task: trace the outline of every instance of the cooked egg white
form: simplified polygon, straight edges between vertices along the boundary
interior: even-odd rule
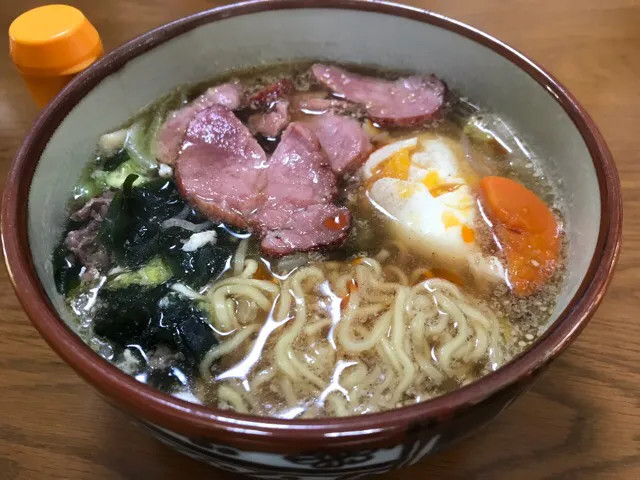
[[[504,270],[497,258],[484,255],[477,240],[475,227],[479,211],[470,186],[478,179],[465,162],[461,147],[451,139],[435,135],[422,135],[389,144],[373,152],[363,167],[369,201],[389,218],[392,234],[433,259],[434,266],[446,268],[461,274],[471,273],[473,277],[489,283],[504,282]]]

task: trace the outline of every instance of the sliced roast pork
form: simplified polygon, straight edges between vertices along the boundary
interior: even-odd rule
[[[268,111],[256,113],[252,115],[248,118],[248,125],[253,134],[259,133],[264,136],[273,138],[276,137],[287,127],[291,120],[289,112],[289,100],[277,100]]]
[[[211,218],[224,221],[242,228],[249,227],[252,216],[264,203],[262,193],[266,186],[266,176],[267,156],[249,131],[237,118],[229,108],[219,105],[215,105],[198,113],[189,123],[175,169],[176,180],[182,194],[203,213]]]
[[[266,208],[272,204],[276,207],[285,204],[297,207],[305,207],[313,204],[331,202],[337,194],[337,180],[332,170],[327,156],[323,150],[317,137],[309,127],[299,123],[293,123],[287,128],[269,162],[267,173],[267,186],[265,190]]]
[[[331,168],[329,161],[316,136],[310,128],[300,123],[293,123],[286,130],[270,161],[267,171],[268,182],[265,192],[265,204],[257,217],[260,227],[264,234],[262,245],[264,251],[272,255],[282,255],[297,251],[311,250],[319,247],[342,243],[347,236],[350,217],[348,209],[332,204],[337,194],[337,179]]]
[[[241,106],[243,98],[242,87],[236,83],[226,83],[209,89],[187,106],[170,113],[158,133],[156,147],[156,154],[158,161],[170,165],[175,162],[188,125],[195,115],[205,109],[215,105],[222,105],[234,111]]]
[[[292,82],[287,79],[282,79],[263,88],[253,95],[251,97],[248,103],[254,108],[261,108],[268,107],[270,104],[279,99],[286,98],[295,88]]]
[[[316,115],[331,111],[343,112],[347,112],[354,109],[354,105],[343,100],[333,98],[329,98],[327,92],[315,91],[297,92],[291,95],[290,97],[293,110],[312,115]]]
[[[253,134],[259,133],[265,137],[274,138],[281,134],[291,121],[289,110],[290,103],[288,98],[289,94],[295,90],[293,83],[287,79],[283,79],[266,86],[250,97],[248,104],[250,109],[257,112],[252,114],[248,119],[248,125]]]
[[[323,247],[339,246],[346,240],[351,219],[349,210],[345,207],[339,206],[332,203],[321,203],[290,211],[281,216],[282,221],[278,226],[266,231],[261,242],[262,250],[271,256],[282,256],[297,252],[311,251]]]
[[[188,127],[175,169],[177,183],[183,195],[213,220],[221,220],[242,228],[250,228],[262,237],[262,248],[269,254],[282,255],[298,251],[305,251],[341,243],[347,236],[350,220],[348,209],[333,204],[337,193],[337,178],[332,170],[327,156],[314,132],[306,125],[294,122],[286,129],[272,157],[269,160],[249,131],[228,108],[216,105],[196,115]]]
[[[372,146],[359,121],[347,116],[330,113],[325,113],[321,115],[311,116],[305,121],[312,129],[317,136],[330,161],[332,170],[339,175],[352,172],[358,169],[368,157],[372,150]]]
[[[318,64],[312,66],[312,73],[317,80],[328,88],[336,95],[349,101],[363,105],[371,119],[383,125],[392,126],[406,126],[415,125],[431,118],[440,110],[445,100],[446,88],[445,84],[434,76],[410,76],[391,81],[355,74],[338,67]]]

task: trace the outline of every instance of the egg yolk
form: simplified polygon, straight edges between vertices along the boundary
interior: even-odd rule
[[[434,198],[444,194],[452,192],[463,186],[462,184],[454,183],[449,183],[443,182],[438,172],[434,170],[430,170],[425,176],[422,180],[423,185],[425,185],[431,194]]]
[[[466,244],[467,243],[473,243],[475,239],[475,234],[474,230],[466,225],[463,225],[461,229],[461,233],[462,237]]]
[[[458,189],[464,185],[459,184],[445,183],[429,189],[432,196],[437,197],[446,193],[454,192]]]
[[[445,228],[449,228],[461,225],[460,221],[456,215],[448,211],[444,211],[441,219],[445,227]]]
[[[437,187],[441,182],[440,177],[437,171],[431,171],[428,172],[426,176],[423,178],[422,183],[430,190],[433,188]]]
[[[403,148],[392,155],[387,159],[381,162],[372,171],[372,175],[368,182],[368,187],[372,186],[376,181],[382,178],[393,178],[401,180],[408,180],[411,163],[411,157],[410,159],[411,149],[409,148]]]

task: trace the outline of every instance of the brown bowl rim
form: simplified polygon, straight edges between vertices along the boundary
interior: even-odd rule
[[[593,121],[570,93],[547,72],[519,52],[496,39],[470,26],[435,13],[407,6],[380,1],[342,0],[259,0],[216,8],[189,16],[159,27],[132,40],[108,54],[72,81],[39,116],[16,155],[7,178],[3,196],[1,226],[6,266],[18,298],[36,328],[61,358],[111,402],[143,420],[184,434],[211,439],[240,448],[262,451],[303,450],[331,450],[351,445],[363,448],[401,440],[411,424],[434,419],[461,408],[472,406],[513,384],[526,379],[553,359],[573,341],[597,309],[610,282],[619,253],[622,227],[622,202],[618,174],[610,151]],[[422,403],[372,415],[312,420],[284,420],[251,416],[198,406],[175,398],[140,383],[99,357],[61,321],[38,280],[29,249],[27,223],[27,202],[31,180],[41,154],[54,131],[75,105],[105,77],[118,71],[130,60],[198,26],[231,17],[267,11],[302,8],[323,8],[369,11],[416,20],[454,32],[493,50],[526,72],[554,97],[573,121],[586,143],[594,164],[601,194],[601,223],[595,252],[584,280],[567,307],[553,324],[531,348],[503,367],[475,382],[446,395]]]

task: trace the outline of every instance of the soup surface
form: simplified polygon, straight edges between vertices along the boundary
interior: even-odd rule
[[[553,309],[562,280],[565,246],[560,199],[531,150],[499,115],[483,110],[435,77],[320,64],[297,64],[237,72],[202,85],[174,90],[101,139],[70,200],[68,224],[52,257],[56,286],[78,319],[72,326],[96,352],[138,380],[193,402],[260,415],[293,418],[366,414],[427,400],[473,381],[505,364],[535,340]]]

